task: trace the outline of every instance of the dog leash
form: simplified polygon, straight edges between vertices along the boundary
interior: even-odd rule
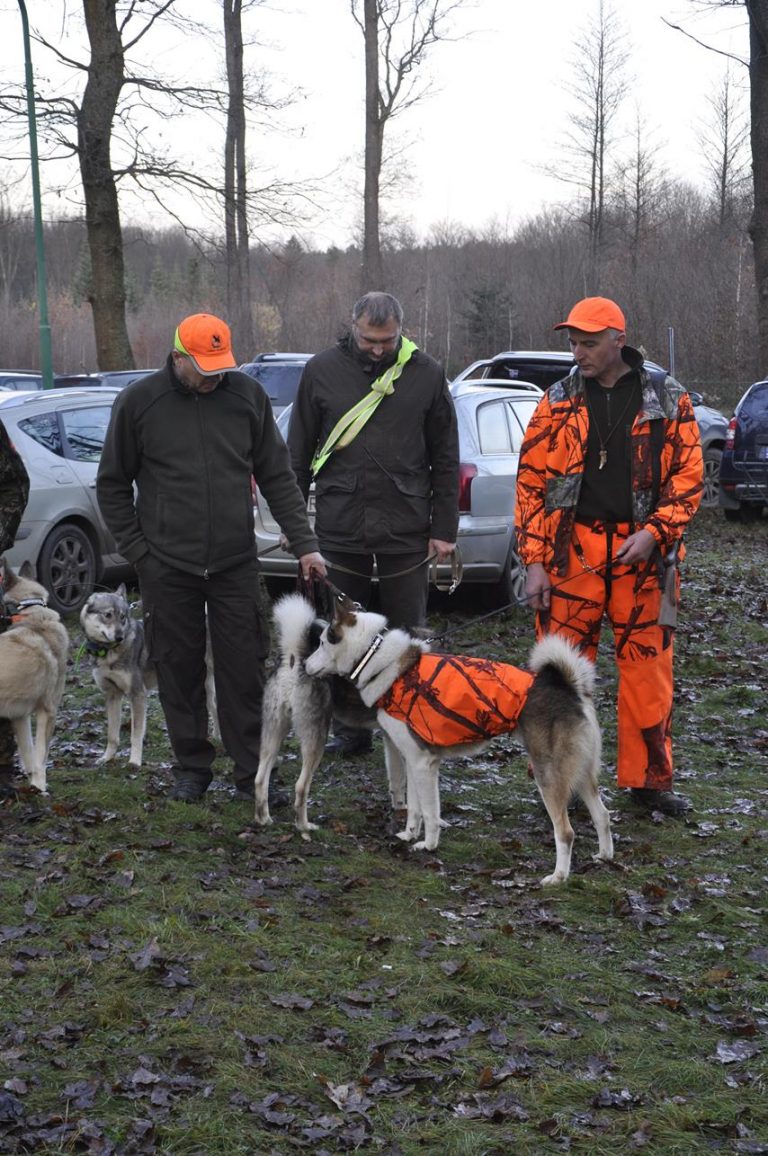
[[[463,580],[463,560],[458,543],[450,557],[451,563],[450,579],[441,579],[438,574],[438,554],[434,552],[413,566],[388,575],[378,576],[380,582],[404,576],[413,572],[424,566],[429,566],[429,581],[441,593],[453,594]],[[328,563],[329,568],[354,576],[369,579],[372,575],[362,573],[338,563]],[[278,543],[260,552],[259,557],[264,557],[280,549],[284,549],[282,543]]]

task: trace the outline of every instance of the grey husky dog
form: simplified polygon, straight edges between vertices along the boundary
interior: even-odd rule
[[[133,616],[124,583],[113,592],[106,591],[93,593],[82,608],[80,620],[86,639],[86,651],[94,660],[93,677],[105,697],[107,714],[107,745],[96,765],[101,765],[113,760],[118,750],[123,700],[127,698],[130,706],[131,736],[129,765],[141,767],[146,726],[147,693],[157,687],[157,678],[147,650],[142,620]],[[206,658],[206,692],[209,720],[214,738],[219,739],[218,720],[210,644],[208,639]]]
[[[146,727],[147,692],[156,687],[156,677],[147,653],[142,622],[133,616],[125,585],[121,584],[115,592],[103,591],[92,593],[81,610],[80,621],[86,638],[85,651],[94,659],[93,678],[105,697],[107,718],[107,742],[105,750],[97,761],[97,765],[105,764],[114,758],[118,751],[123,700],[127,697],[130,707],[131,733],[129,765],[137,767],[142,766],[143,746]]]
[[[48,591],[29,576],[30,571],[26,562],[18,574],[0,558],[0,575],[4,596],[4,613],[9,621],[9,628],[0,635],[0,716],[11,719],[22,766],[31,784],[43,793],[47,793],[46,763],[65,681],[69,636],[57,613],[47,606]],[[36,717],[35,738],[32,742],[31,715]]]
[[[476,754],[486,745],[486,741],[461,741],[453,746],[431,741],[425,735],[441,733],[419,725],[432,701],[441,717],[458,718],[446,689],[437,690],[436,665],[462,667],[456,656],[428,656],[429,646],[401,629],[388,629],[384,616],[362,610],[348,599],[337,600],[333,621],[323,630],[318,647],[307,658],[303,668],[308,676],[344,675],[354,683],[366,707],[376,710],[376,721],[383,733],[390,782],[407,778],[407,824],[397,837],[413,843],[414,850],[434,850],[438,845],[440,829],[439,765],[443,758]],[[598,836],[598,859],[609,860],[614,856],[609,815],[599,795],[598,780],[601,750],[601,735],[592,700],[595,667],[565,640],[553,635],[538,642],[530,653],[529,666],[532,678],[516,668],[500,666],[498,677],[521,687],[516,700],[520,713],[500,709],[483,691],[484,683],[465,678],[462,687],[472,686],[469,718],[475,726],[485,715],[503,719],[494,733],[518,729],[529,756],[532,774],[553,826],[556,846],[555,870],[540,881],[547,886],[568,879],[574,835],[568,816],[568,802],[575,793],[586,803]],[[411,694],[407,714],[399,713],[390,693],[396,682]]]

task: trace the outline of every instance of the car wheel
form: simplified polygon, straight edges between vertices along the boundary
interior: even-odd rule
[[[719,503],[719,479],[722,451],[716,447],[710,447],[703,452],[704,471],[704,489],[701,504],[702,508],[716,508]]]
[[[37,566],[38,580],[49,590],[49,605],[60,614],[73,614],[79,611],[93,591],[96,579],[96,555],[90,539],[83,529],[72,523],[62,523],[55,528],[46,539],[41,550]]]
[[[502,607],[512,604],[525,606],[526,569],[515,550],[514,545],[510,546],[503,574],[497,583],[490,587],[489,592],[491,605],[495,607]]]

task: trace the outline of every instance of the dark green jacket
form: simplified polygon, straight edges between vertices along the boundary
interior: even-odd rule
[[[0,555],[12,547],[29,496],[29,478],[22,459],[11,443],[5,425],[0,420]]]
[[[244,373],[229,371],[212,393],[198,394],[191,391],[174,375],[170,356],[165,368],[127,386],[115,401],[98,471],[97,494],[103,517],[124,557],[134,564],[149,552],[171,566],[196,574],[226,570],[256,556],[251,480],[254,476],[296,557],[318,549],[307,518],[306,507],[292,471],[286,446],[275,424],[269,400],[259,382]]]
[[[435,360],[417,349],[394,384],[394,393],[384,399],[351,444],[333,453],[316,478],[316,529],[322,548],[355,552],[406,553],[426,547],[429,538],[455,542],[458,525],[458,437],[455,411],[442,368]],[[309,492],[311,461],[317,447],[322,446],[339,418],[370,392],[371,381],[384,369],[359,355],[349,338],[313,357],[304,369],[292,411],[287,439],[293,467],[303,493]]]

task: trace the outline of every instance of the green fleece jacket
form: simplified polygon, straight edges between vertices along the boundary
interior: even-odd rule
[[[212,393],[194,394],[174,375],[170,356],[165,368],[127,386],[114,403],[97,477],[97,495],[102,514],[121,554],[134,564],[149,552],[171,566],[196,574],[215,573],[242,563],[256,555],[251,477],[256,480],[296,557],[317,550],[317,540],[309,524],[304,501],[292,471],[286,445],[278,432],[266,393],[256,380],[238,371],[229,371]]]

